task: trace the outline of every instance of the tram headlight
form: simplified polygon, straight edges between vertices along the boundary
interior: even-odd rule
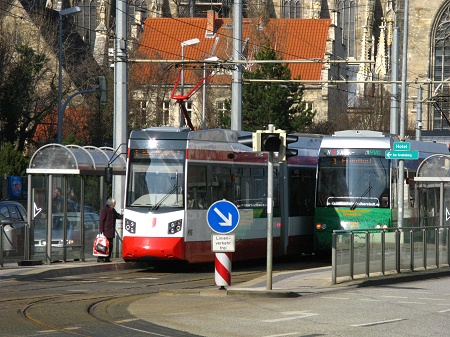
[[[136,222],[133,221],[128,219],[125,219],[125,223],[124,227],[126,231],[132,234],[135,234],[136,232]]]
[[[182,219],[181,219],[171,222],[168,223],[168,234],[174,234],[180,231],[181,231],[182,227]]]
[[[325,224],[317,223],[316,225],[316,229],[319,230],[326,229],[327,225]]]

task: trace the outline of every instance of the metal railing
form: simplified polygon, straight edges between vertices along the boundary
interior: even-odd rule
[[[333,232],[332,237],[332,284],[360,277],[370,277],[398,273],[446,267],[450,266],[450,227],[436,227],[408,227],[384,229],[360,230],[338,230]]]

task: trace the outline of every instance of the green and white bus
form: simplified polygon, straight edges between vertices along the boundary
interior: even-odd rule
[[[315,253],[320,254],[327,254],[331,252],[331,243],[333,230],[389,228],[397,226],[397,215],[398,209],[397,192],[398,160],[386,159],[386,150],[392,153],[398,140],[396,136],[375,131],[361,130],[348,130],[336,132],[333,136],[325,136],[322,140],[318,162],[315,214]],[[414,226],[417,214],[415,200],[416,196],[413,178],[420,162],[432,154],[441,153],[449,153],[446,145],[437,143],[406,140],[407,144],[399,147],[402,151],[409,149],[405,154],[412,154],[413,159],[404,160],[404,214],[403,227]]]

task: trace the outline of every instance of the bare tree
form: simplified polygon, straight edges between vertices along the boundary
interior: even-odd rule
[[[33,145],[36,140],[35,133],[42,122],[47,131],[40,134],[38,146],[56,140],[58,115],[58,88],[61,86],[63,100],[60,104],[67,103],[67,112],[87,111],[94,121],[99,114],[99,104],[95,93],[75,95],[69,102],[68,97],[79,92],[96,88],[98,76],[102,73],[79,35],[75,31],[75,27],[70,17],[63,19],[62,54],[63,81],[59,83],[58,76],[59,36],[58,13],[52,10],[28,4],[35,7],[23,8],[14,3],[2,4],[8,7],[8,14],[0,17],[0,54],[2,58],[2,80],[0,84],[0,117],[3,127],[2,136],[16,145],[17,149],[21,151]],[[90,139],[105,132],[105,123],[89,123],[96,128],[89,128]],[[63,137],[68,135],[70,130],[63,128]],[[73,128],[80,130],[86,128],[81,124]],[[82,122],[83,118],[72,118]],[[77,136],[82,132],[75,132]]]
[[[369,88],[364,97],[359,98],[354,108],[349,109],[349,128],[352,129],[375,130],[385,132],[389,132],[390,124],[390,94],[384,90],[383,85],[374,84]]]

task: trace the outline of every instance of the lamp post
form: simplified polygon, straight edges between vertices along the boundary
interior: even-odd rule
[[[184,60],[184,47],[187,46],[194,46],[200,43],[200,41],[197,37],[192,39],[181,42],[181,58],[183,62]],[[183,97],[184,93],[184,63],[182,63],[181,76],[181,94]],[[180,127],[184,127],[184,119],[181,107],[180,108]]]
[[[59,44],[58,42],[59,50],[59,72],[58,95],[58,102],[57,100],[58,108],[58,143],[61,144],[62,142],[62,129],[64,112],[62,108],[62,20],[63,16],[69,15],[77,13],[81,11],[80,7],[76,6],[59,11]]]
[[[206,63],[204,63],[203,76],[204,80],[203,81],[203,94],[202,113],[202,130],[205,130],[206,128]],[[215,56],[205,59],[205,61],[218,61],[219,59],[218,57]]]

